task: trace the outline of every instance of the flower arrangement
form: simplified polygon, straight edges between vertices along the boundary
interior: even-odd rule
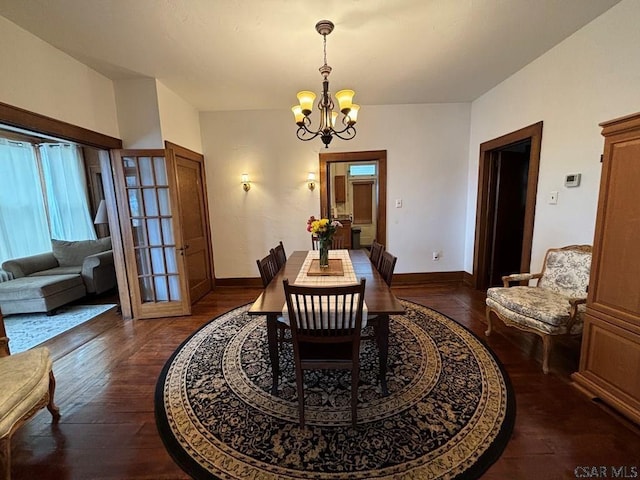
[[[328,251],[334,235],[337,229],[342,227],[342,224],[336,220],[330,220],[326,218],[317,219],[312,215],[307,221],[307,231],[318,237],[319,262],[320,268],[329,268],[329,258]]]
[[[307,231],[315,235],[323,240],[331,240],[337,229],[338,228],[342,227],[342,225],[339,221],[335,220],[330,220],[326,218],[316,219],[313,215],[307,221]]]

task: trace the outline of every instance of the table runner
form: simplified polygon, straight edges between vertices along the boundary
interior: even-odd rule
[[[307,273],[313,259],[319,259],[319,251],[315,250],[309,251],[293,284],[300,286],[315,286],[319,287],[326,286],[341,286],[358,284],[359,280],[356,277],[354,269],[349,254],[349,250],[329,250],[329,259],[342,259],[344,276],[308,276]]]
[[[315,250],[309,251],[293,284],[298,286],[315,287],[341,286],[354,285],[360,283],[356,277],[354,269],[349,255],[349,251],[345,249],[343,250],[329,250],[329,259],[342,259],[344,276],[312,276],[306,275],[313,259],[319,259],[319,251]],[[282,312],[282,317],[278,319],[289,326],[289,319],[287,306],[285,302]],[[367,309],[366,302],[363,302],[362,325],[363,329],[367,323]]]

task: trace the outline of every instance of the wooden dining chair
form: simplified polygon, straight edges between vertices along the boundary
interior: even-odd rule
[[[257,262],[258,267],[263,285],[264,289],[273,279],[281,268],[278,267],[276,258],[273,254],[274,249],[272,249],[270,254],[259,260]],[[282,316],[278,316],[276,319],[278,341],[281,346],[283,342],[289,341],[285,332],[289,330],[289,326],[283,320]]]
[[[382,252],[379,263],[378,270],[380,274],[384,279],[388,286],[390,287],[391,285],[393,274],[397,260],[397,257],[385,250]]]
[[[351,370],[351,417],[353,428],[357,423],[357,393],[359,378],[359,355],[365,287],[365,279],[361,278],[359,285],[323,287],[307,287],[290,285],[287,278],[283,281],[286,300],[288,321],[291,331],[294,355],[300,426],[303,427],[305,422],[304,407],[304,370],[347,369]]]
[[[279,270],[275,257],[270,253],[270,254],[261,259],[257,260],[258,269],[260,274],[263,285],[266,289],[267,286],[275,276]]]
[[[381,339],[388,336],[389,320],[388,315],[367,316],[367,324],[373,328],[373,335],[362,336],[362,340],[376,340],[379,351],[380,372],[384,371],[382,366],[386,365],[387,359],[381,353],[384,347],[380,343]],[[380,255],[379,267],[378,271],[390,288],[397,259],[398,258],[385,250]],[[380,377],[382,390],[386,394],[388,393],[385,376],[381,373]],[[384,328],[388,330],[385,332],[380,330]]]
[[[331,244],[330,249],[336,250],[337,249],[344,249],[344,238],[341,236],[333,236]],[[319,240],[317,236],[312,235],[312,250],[319,250]]]
[[[278,271],[285,264],[287,259],[284,247],[281,240],[278,245],[270,250],[270,254],[274,257]]]
[[[379,266],[382,253],[385,249],[384,245],[380,244],[374,239],[371,245],[370,252],[370,260],[373,265],[379,270]]]
[[[344,247],[344,237],[342,236],[337,236],[333,237],[332,242],[331,249],[343,249]]]

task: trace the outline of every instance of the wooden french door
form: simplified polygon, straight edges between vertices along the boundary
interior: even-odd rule
[[[213,274],[209,227],[206,199],[206,189],[204,183],[204,159],[202,155],[166,141],[165,145],[174,152],[176,165],[177,194],[180,207],[180,220],[184,251],[185,264],[189,288],[189,293],[192,305],[213,289]]]
[[[162,150],[113,150],[113,166],[120,224],[133,318],[151,318],[186,315],[190,314],[190,300],[185,265],[177,192],[175,159],[172,149]]]

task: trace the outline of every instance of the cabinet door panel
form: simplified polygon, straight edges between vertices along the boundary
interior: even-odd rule
[[[596,250],[598,268],[595,272],[594,285],[592,299],[593,303],[617,309],[631,314],[640,312],[640,239],[640,203],[638,199],[638,185],[640,185],[640,139],[632,140],[621,139],[621,141],[612,143],[608,152],[608,162],[603,171],[608,184],[616,187],[607,189],[606,196],[601,203],[601,218],[599,246]]]

